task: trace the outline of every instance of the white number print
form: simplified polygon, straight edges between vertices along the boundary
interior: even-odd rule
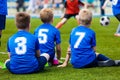
[[[38,35],[39,43],[42,43],[43,44],[47,42],[48,35],[47,37],[46,33],[48,32],[48,29],[40,29]]]
[[[24,37],[18,37],[15,39],[15,43],[17,43],[17,48],[16,46],[15,50],[18,55],[25,54],[26,52],[26,38]]]
[[[112,0],[112,3],[113,5],[117,5],[118,1],[119,0]]]
[[[81,32],[76,32],[76,34],[74,34],[78,36],[78,38],[74,46],[74,48],[78,48],[78,47],[85,35],[85,33]]]

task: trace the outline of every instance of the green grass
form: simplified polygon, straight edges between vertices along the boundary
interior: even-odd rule
[[[48,67],[46,67],[44,72],[37,73],[31,74],[18,75],[12,74],[9,71],[5,70],[0,70],[0,80],[119,80],[120,78],[119,73],[120,75],[120,67],[98,67],[94,68],[78,69],[74,69],[70,63],[66,68]],[[116,30],[117,26],[119,22],[113,17],[110,17],[111,21],[110,25],[106,27],[102,27],[99,23],[99,18],[93,18],[92,24],[91,27],[96,33],[97,43],[97,52],[101,53],[107,56],[108,56],[113,59],[120,59],[120,49],[119,51],[120,43],[120,38],[118,37],[114,37],[114,34]],[[62,41],[61,45],[62,49],[62,57],[65,57],[66,53],[66,50],[68,45],[69,35],[72,28],[77,26],[77,22],[72,18],[60,29]],[[0,52],[5,52],[7,53],[6,48],[6,44],[8,39],[12,34],[16,33],[17,30],[14,23],[14,19],[7,19],[6,30],[3,31],[2,41],[2,45],[0,48]],[[39,19],[31,19],[31,28],[30,32],[33,33],[35,28],[41,23]],[[7,58],[7,54],[1,54],[0,55],[0,61],[4,62],[8,57]],[[61,20],[57,18],[56,20],[55,18],[53,25],[55,25]]]

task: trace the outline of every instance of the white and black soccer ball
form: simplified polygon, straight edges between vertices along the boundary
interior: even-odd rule
[[[107,16],[104,16],[100,17],[100,24],[103,26],[108,26],[110,23],[110,18]]]

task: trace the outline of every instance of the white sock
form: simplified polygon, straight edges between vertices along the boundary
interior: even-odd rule
[[[8,58],[5,62],[5,66],[7,62],[11,60],[9,59]]]
[[[39,56],[44,56],[47,60],[48,61],[50,57],[47,53],[44,53]]]

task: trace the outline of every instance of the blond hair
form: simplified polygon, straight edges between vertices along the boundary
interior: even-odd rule
[[[81,11],[80,9],[79,16],[80,24],[85,25],[89,25],[91,23],[92,19],[92,12],[88,9],[82,9]]]
[[[24,12],[18,12],[16,15],[15,21],[17,28],[21,29],[25,29],[29,26],[30,20],[30,15]]]
[[[43,23],[50,23],[53,19],[53,13],[52,9],[48,8],[45,8],[41,10],[40,13],[40,18]]]

